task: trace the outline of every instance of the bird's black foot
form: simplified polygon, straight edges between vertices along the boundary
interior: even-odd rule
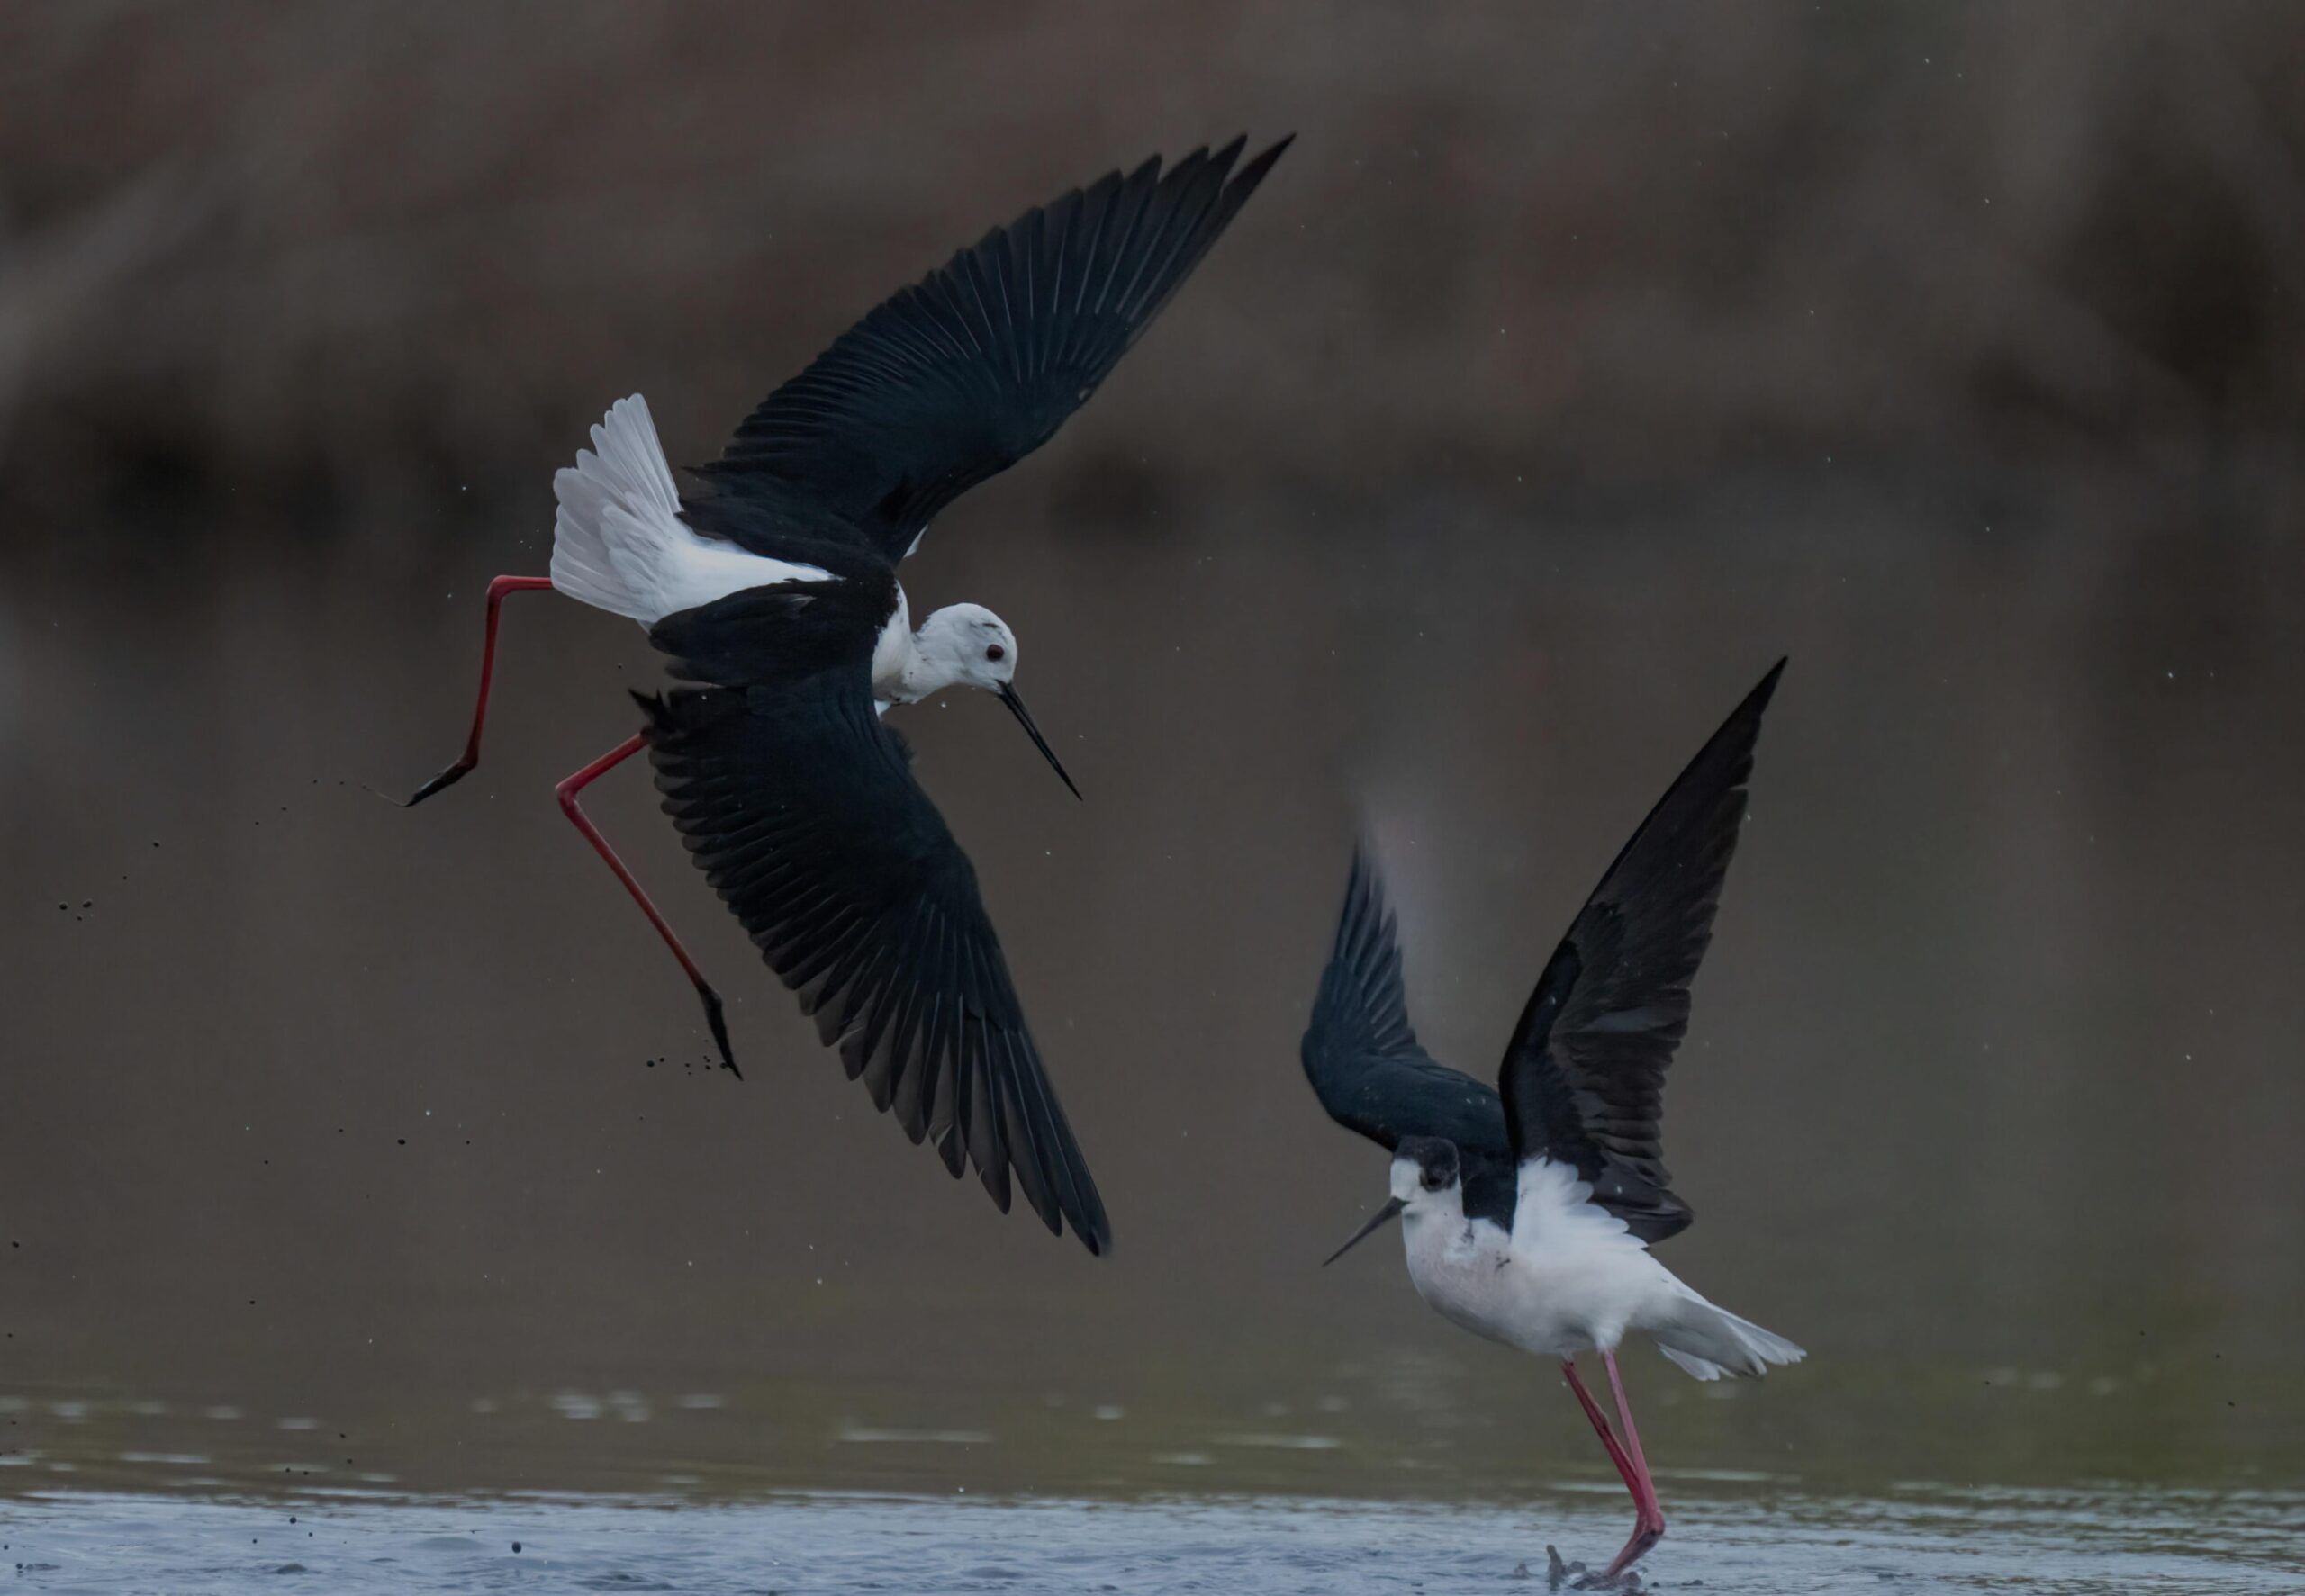
[[[474,763],[460,761],[454,763],[426,781],[407,799],[399,806],[404,807],[411,807],[459,780],[475,767]]]
[[[709,1027],[719,1050],[721,1066],[740,1080],[744,1078],[733,1058],[733,1053],[724,1017],[722,999],[709,985],[699,983],[698,991],[704,1006]]]
[[[1623,1592],[1638,1592],[1645,1588],[1639,1574],[1629,1571],[1615,1573],[1591,1570],[1582,1562],[1565,1562],[1555,1546],[1549,1545],[1547,1548],[1548,1561],[1547,1582],[1549,1591],[1603,1591]]]
[[[1627,1543],[1600,1577],[1606,1583],[1596,1583],[1587,1588],[1619,1590],[1636,1590],[1640,1588],[1639,1576],[1630,1572],[1632,1564],[1648,1554],[1663,1537],[1666,1528],[1664,1519],[1652,1506],[1638,1517],[1634,1529]]]

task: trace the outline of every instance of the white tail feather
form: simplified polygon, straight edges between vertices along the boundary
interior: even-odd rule
[[[556,473],[556,512],[551,579],[556,590],[583,602],[653,626],[666,616],[751,588],[803,580],[827,580],[829,573],[815,566],[776,561],[700,536],[681,518],[679,493],[644,397],[636,394],[617,401],[591,433],[593,450],[579,450],[575,465]]]
[[[1649,1327],[1664,1356],[1696,1379],[1709,1382],[1724,1376],[1756,1377],[1765,1373],[1767,1366],[1797,1363],[1806,1356],[1803,1349],[1786,1339],[1729,1312],[1690,1293],[1663,1321]]]

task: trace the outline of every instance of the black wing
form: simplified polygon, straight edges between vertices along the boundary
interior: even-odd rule
[[[1515,1159],[1541,1155],[1574,1165],[1598,1201],[1645,1240],[1659,1241],[1687,1227],[1694,1214],[1669,1189],[1660,1148],[1661,1096],[1667,1070],[1687,1026],[1691,1005],[1688,987],[1708,945],[1726,871],[1737,841],[1761,720],[1785,663],[1780,660],[1742,701],[1680,775],[1618,855],[1549,962],[1517,1025],[1499,1077]]]
[[[971,1163],[999,1207],[1009,1208],[1011,1171],[1027,1203],[1055,1234],[1068,1222],[1093,1254],[1107,1251],[1111,1236],[1103,1206],[1034,1044],[972,866],[909,770],[908,752],[876,717],[869,684],[870,628],[848,657],[828,663],[805,642],[791,669],[773,669],[757,649],[715,646],[719,637],[764,636],[782,619],[788,635],[807,639],[810,608],[833,609],[843,599],[831,583],[755,591],[665,619],[651,638],[682,661],[682,674],[712,682],[650,700],[649,747],[664,804],[699,865],[854,1078],[863,1078],[877,1109],[892,1113],[915,1142],[930,1138],[955,1177]]]
[[[943,505],[1036,449],[1089,398],[1206,254],[1290,141],[1284,138],[1227,179],[1245,141],[1239,138],[1214,154],[1196,149],[1162,176],[1157,157],[1123,178],[1117,172],[1020,217],[873,310],[743,421],[719,460],[697,471],[722,492],[808,501],[857,528],[890,564],[901,559]]]
[[[1418,1043],[1407,1015],[1396,927],[1377,872],[1365,847],[1356,850],[1343,910],[1300,1050],[1304,1069],[1324,1110],[1339,1123],[1392,1150],[1406,1135],[1441,1137],[1457,1145],[1467,1181],[1467,1209],[1510,1224],[1514,1167],[1500,1095],[1486,1083],[1434,1061]]]

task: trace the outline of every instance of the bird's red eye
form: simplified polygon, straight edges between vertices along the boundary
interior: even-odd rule
[[[1000,644],[991,644],[986,648],[985,656],[988,661],[998,662],[1005,657],[1005,648]]]

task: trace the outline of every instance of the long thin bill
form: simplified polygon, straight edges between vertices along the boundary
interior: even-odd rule
[[[1000,700],[1017,718],[1035,745],[1048,762],[1077,799],[1083,797],[1039,730],[1011,683],[1001,683],[997,690]]]
[[[1358,1231],[1324,1262],[1324,1267],[1333,1263],[1388,1222],[1398,1217],[1405,1206],[1405,1201],[1397,1196],[1389,1200],[1367,1221]]]

